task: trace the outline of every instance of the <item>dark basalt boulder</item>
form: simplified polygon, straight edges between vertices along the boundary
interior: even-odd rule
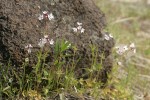
[[[30,43],[33,47],[30,56],[30,63],[35,64],[37,59],[36,53],[40,48],[38,44],[40,39],[44,37],[44,34],[48,34],[49,38],[55,41],[62,38],[70,42],[78,48],[76,56],[80,56],[81,58],[77,65],[77,72],[80,76],[83,72],[80,68],[89,67],[91,62],[91,51],[90,44],[95,45],[98,49],[98,62],[102,59],[103,63],[103,67],[100,73],[100,79],[105,83],[107,79],[107,73],[111,70],[112,66],[111,50],[114,45],[114,41],[108,33],[102,32],[106,25],[105,16],[95,5],[92,0],[1,0],[0,5],[0,62],[6,63],[9,59],[17,67],[24,62],[25,58],[29,57],[26,47]],[[75,28],[81,25],[77,25],[77,21],[78,22],[82,23],[82,28],[86,29],[81,32],[74,32],[77,30]],[[52,13],[54,16],[47,15]],[[103,60],[102,58],[101,54],[103,56]],[[47,11],[49,12],[42,12]],[[47,19],[50,18],[50,20]]]

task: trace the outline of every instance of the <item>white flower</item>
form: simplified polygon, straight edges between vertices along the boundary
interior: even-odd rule
[[[77,32],[79,30],[76,28],[72,28],[74,32]]]
[[[120,55],[122,55],[124,52],[120,50],[117,50],[116,53]]]
[[[41,20],[45,19],[44,18],[44,16],[43,15],[39,15],[38,19]]]
[[[45,44],[50,40],[46,38],[42,38],[41,41],[44,45]]]
[[[134,48],[133,53],[136,53],[136,49],[135,50]]]
[[[69,55],[67,52],[66,55]]]
[[[77,93],[78,92],[76,87],[74,85],[75,92]]]
[[[31,49],[33,47],[30,43],[29,46]]]
[[[68,48],[72,45],[70,44],[66,47]]]
[[[106,33],[104,36],[105,40],[108,40],[106,41],[110,40],[110,38]]]
[[[29,62],[29,58],[25,58],[25,62]]]
[[[76,32],[81,31],[79,32],[84,33],[85,29],[83,28],[82,27],[82,23],[78,22],[77,23],[78,26],[76,28],[72,28],[74,32]]]
[[[78,26],[77,29],[80,30],[82,29],[82,26]]]
[[[135,44],[133,43],[131,43],[129,47],[131,48],[135,48]]]
[[[117,54],[122,55],[125,53],[129,54],[132,53],[136,53],[136,50],[135,45],[136,44],[132,43],[128,46],[126,45],[122,45],[115,48],[117,49],[116,52]]]
[[[122,62],[118,61],[117,64],[120,66],[122,66]]]
[[[30,48],[27,50],[29,54],[30,52],[31,54],[31,49]]]
[[[112,38],[114,37],[110,34],[109,35],[105,34],[104,37],[106,41],[107,39],[107,41],[111,39]]]
[[[126,52],[127,48],[126,46],[119,46],[115,48],[117,49],[116,52],[117,54],[122,55]]]
[[[49,21],[50,20],[54,19],[54,17],[52,13],[51,12],[48,16]]]
[[[135,44],[133,43],[131,43],[129,47],[130,47],[130,49],[134,52],[132,53],[136,53],[136,51]]]
[[[39,9],[42,7],[38,6]]]
[[[49,36],[48,35],[44,35],[44,37],[46,40]]]
[[[128,47],[126,45],[123,47],[126,52],[128,49]]]
[[[83,23],[77,22],[77,25],[81,26],[82,24]]]
[[[42,48],[43,48],[45,44],[50,40],[48,39],[44,37],[45,38],[40,39],[40,42],[37,44]]]
[[[67,41],[65,41],[65,44],[69,42]]]
[[[28,44],[28,45],[24,47],[27,49],[28,53],[31,53],[31,48],[32,48],[34,47],[30,44]]]
[[[47,19],[51,20],[55,18],[54,17],[52,13],[48,14],[48,11],[43,11],[42,14],[39,15],[38,19],[41,20],[49,18]]]
[[[83,27],[81,30],[81,33],[84,33],[85,29]]]
[[[40,42],[37,44],[42,48],[43,48],[45,44],[45,39],[43,42],[43,39],[40,39]]]
[[[110,38],[114,38],[113,37],[110,33],[109,36]]]
[[[12,83],[13,79],[14,78],[11,78],[7,81],[10,83]]]
[[[43,14],[48,14],[48,11],[43,11]]]
[[[70,44],[72,43],[68,44],[67,48],[68,48],[72,45]],[[65,41],[65,44],[69,43],[67,42],[69,41]]]
[[[53,45],[54,44],[54,40],[52,39],[49,41],[50,45]]]
[[[46,15],[47,17],[48,11],[43,11],[42,14],[40,14],[38,18],[39,20],[43,20]]]
[[[44,35],[44,38],[40,39],[40,42],[38,44],[42,49],[46,43],[49,43],[51,45],[55,44],[54,43],[53,39],[49,40],[49,36],[48,35]]]

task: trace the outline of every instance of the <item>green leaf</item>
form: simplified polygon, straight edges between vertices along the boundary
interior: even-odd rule
[[[47,71],[45,69],[44,71],[44,76],[48,76],[49,75]]]

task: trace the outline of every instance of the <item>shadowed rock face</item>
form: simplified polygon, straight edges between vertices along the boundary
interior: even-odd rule
[[[103,13],[96,7],[92,0],[1,0],[0,5],[0,61],[3,62],[8,61],[10,58],[14,65],[19,66],[23,62],[26,57],[29,57],[27,50],[25,49],[25,45],[32,44],[33,48],[30,57],[31,62],[33,65],[36,61],[35,53],[40,49],[38,45],[39,39],[43,37],[45,33],[50,36],[48,37],[55,40],[63,38],[68,41],[77,46],[78,50],[77,57],[80,56],[82,59],[78,62],[77,66],[79,71],[77,71],[79,75],[82,74],[81,68],[90,66],[91,60],[91,53],[90,44],[97,46],[98,50],[99,61],[101,59],[101,55],[104,54],[103,65],[103,69],[101,70],[100,77],[103,82],[105,82],[107,78],[106,73],[110,71],[112,66],[111,51],[112,46],[113,47],[114,43],[113,39],[107,40],[104,38],[107,33],[103,33],[102,31],[105,26],[105,17]],[[47,11],[54,15],[54,19],[50,21],[46,20],[38,20],[39,14],[42,14],[42,11]],[[86,31],[83,33],[77,33],[73,32],[73,27],[77,27],[77,22],[81,22],[82,26]]]

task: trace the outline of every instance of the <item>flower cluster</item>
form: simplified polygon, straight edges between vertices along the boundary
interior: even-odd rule
[[[127,60],[127,57],[133,56],[131,55],[136,53],[136,48],[134,43],[129,44],[131,45],[125,45],[117,46],[116,49],[116,53],[119,55],[124,56]],[[122,62],[121,61],[117,61],[117,63],[119,66],[123,66]]]
[[[45,35],[44,38],[40,39],[40,42],[38,44],[42,49],[47,42],[49,44],[52,45],[54,44],[54,40],[52,39],[50,40],[48,35]]]
[[[116,52],[117,54],[122,55],[128,51],[133,51],[131,52],[136,53],[136,50],[135,45],[136,44],[132,43],[128,46],[127,45],[117,46],[116,49],[117,49]]]
[[[42,14],[39,15],[38,19],[41,20],[46,19],[50,20],[54,19],[54,15],[52,13],[48,13],[48,11],[43,11]]]
[[[72,28],[74,32],[76,32],[80,31],[82,33],[86,32],[84,31],[86,30],[82,27],[82,23],[78,22],[77,21],[77,25],[79,26]]]
[[[117,46],[116,49],[117,49],[116,52],[117,54],[122,55],[128,50],[128,49],[127,45],[120,45],[122,46]]]
[[[108,41],[109,40],[113,38],[113,37],[110,33],[109,35],[105,34],[104,37],[104,39]]]
[[[54,43],[54,40],[52,39],[50,40],[48,35],[45,35],[44,38],[40,39],[39,43],[38,44],[40,48],[43,48],[46,43],[50,44],[51,45],[55,44]],[[50,20],[54,19],[54,18],[53,14],[48,12],[49,11],[43,11],[42,14],[39,15],[38,20],[41,20],[46,19]],[[25,49],[27,49],[28,53],[31,53],[31,49],[34,47],[30,44],[29,43],[26,47],[25,45]]]
[[[42,48],[46,45],[45,44],[55,45],[54,44],[54,40],[52,39],[50,40],[48,35],[45,35],[44,38],[40,39],[39,43],[38,44],[39,47]],[[30,44],[29,43],[26,47],[25,45],[25,49],[27,49],[28,53],[31,53],[31,49],[34,47]]]

